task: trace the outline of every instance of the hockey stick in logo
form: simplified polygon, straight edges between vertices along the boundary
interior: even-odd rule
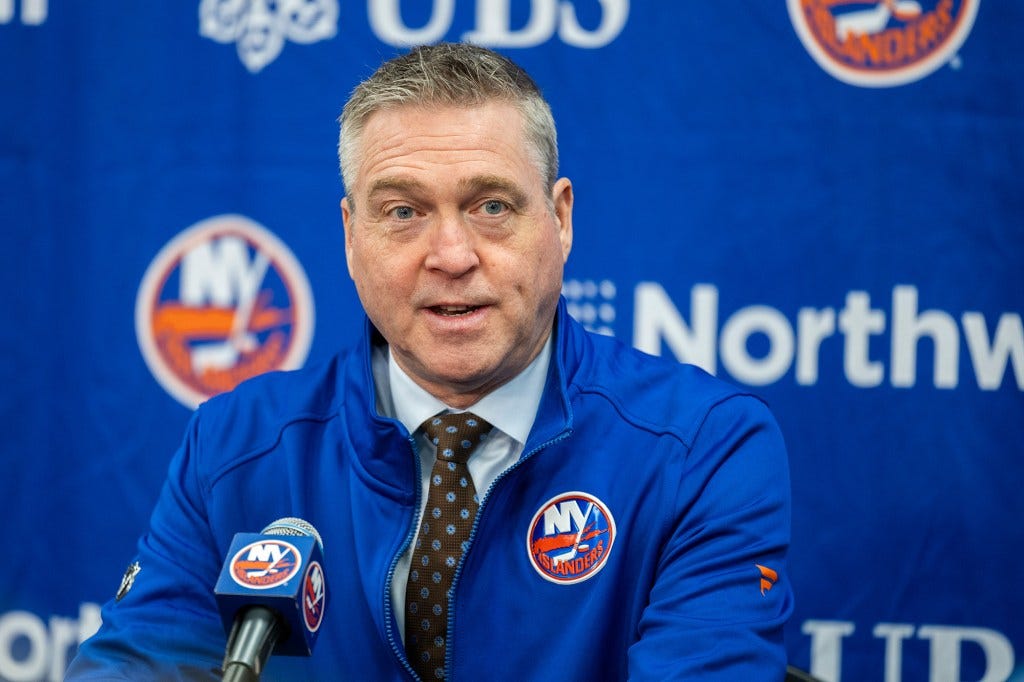
[[[259,291],[267,272],[271,260],[261,251],[257,251],[252,264],[252,268],[245,280],[244,284],[240,285],[239,298],[232,321],[231,328],[225,341],[208,344],[194,348],[192,352],[192,363],[198,369],[209,368],[224,369],[234,366],[240,354],[254,349],[257,345],[255,340],[248,330],[253,314]]]
[[[922,11],[920,4],[915,0],[885,0],[893,16],[900,21],[907,22],[921,15]]]
[[[252,577],[263,577],[275,571],[277,564],[283,559],[291,553],[291,549],[286,549],[264,569],[248,572],[248,575]]]
[[[315,596],[315,600],[311,599],[309,594],[306,595],[305,598],[307,606],[313,612],[323,600],[324,595],[322,590],[316,591],[314,587],[313,592],[313,596]]]
[[[883,31],[892,17],[904,22],[910,21],[920,15],[922,11],[920,4],[914,0],[881,0],[874,8],[846,13],[836,18],[835,24],[837,37],[840,41],[844,41],[848,38],[855,35],[875,35]]]
[[[553,565],[557,567],[560,563],[574,559],[578,552],[578,548],[583,535],[586,530],[587,526],[586,522],[589,518],[595,506],[593,502],[589,502],[582,519],[579,523],[579,530],[571,549],[566,552],[552,558]]]
[[[248,330],[252,317],[258,292],[265,278],[269,263],[268,257],[261,251],[257,251],[253,263],[253,276],[251,281],[252,285],[240,292],[240,299],[235,314],[231,330],[227,341],[240,351],[251,350],[255,344]]]

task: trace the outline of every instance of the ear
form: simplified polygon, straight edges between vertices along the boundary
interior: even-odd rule
[[[567,178],[560,178],[554,185],[552,189],[552,196],[555,216],[559,232],[559,238],[561,243],[563,255],[563,263],[567,260],[572,247],[573,231],[572,227],[573,191],[571,181]]]
[[[350,278],[354,278],[353,268],[352,245],[354,226],[353,209],[347,197],[341,199],[340,206],[345,238],[345,254],[347,267]]]

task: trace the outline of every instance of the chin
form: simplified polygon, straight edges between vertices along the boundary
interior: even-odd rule
[[[440,382],[452,385],[470,385],[479,383],[481,377],[486,377],[488,373],[485,369],[474,366],[467,367],[464,363],[455,367],[436,368],[433,373]]]
[[[454,363],[429,368],[431,373],[439,382],[454,386],[464,386],[471,388],[487,382],[493,376],[499,368],[496,363],[467,362],[464,356]]]

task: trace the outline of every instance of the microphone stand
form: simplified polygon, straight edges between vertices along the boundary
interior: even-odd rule
[[[230,634],[222,669],[222,682],[258,682],[268,659],[276,643],[285,633],[280,618],[270,609],[260,606],[252,606],[239,613],[235,621]]]

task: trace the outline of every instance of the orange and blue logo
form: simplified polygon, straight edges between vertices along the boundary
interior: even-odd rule
[[[777,571],[765,566],[759,564],[755,564],[760,574],[760,591],[762,596],[772,589],[779,577]]]
[[[826,0],[787,0],[790,17],[801,41],[812,57],[827,73],[848,84],[864,87],[888,87],[901,85],[922,79],[953,60],[972,29],[980,0]]]
[[[221,215],[204,220],[182,231],[162,248],[146,271],[137,295],[135,315],[136,333],[142,355],[155,378],[176,400],[192,408],[214,395],[232,389],[243,380],[271,370],[300,368],[308,354],[314,327],[314,305],[308,279],[294,255],[274,234],[251,219],[240,215]]]
[[[533,517],[527,536],[527,549],[531,563],[540,576],[549,581],[560,584],[573,584],[589,579],[603,568],[612,549],[616,535],[615,522],[607,506],[599,499],[589,494],[575,491],[560,494],[546,501]]]
[[[302,598],[304,624],[309,632],[317,632],[323,620],[326,599],[325,580],[323,570],[319,562],[313,560],[308,567],[304,578]]]
[[[296,547],[287,541],[260,539],[241,548],[233,557],[230,564],[230,574],[233,580],[242,587],[253,589],[268,589],[284,584],[301,569],[302,558]]]

